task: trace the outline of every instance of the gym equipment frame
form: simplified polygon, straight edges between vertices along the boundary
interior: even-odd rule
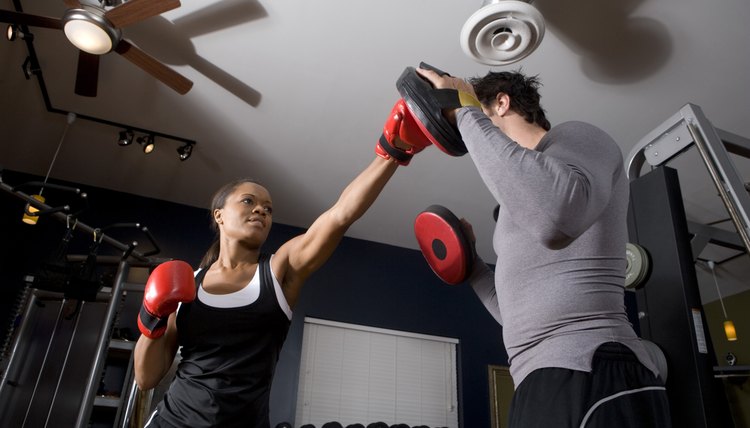
[[[26,280],[25,301],[19,323],[14,329],[12,345],[7,359],[0,360],[0,412],[7,426],[30,427],[65,426],[83,428],[88,426],[95,410],[103,407],[112,409],[114,426],[122,426],[132,402],[132,342],[126,343],[111,338],[127,293],[132,291],[139,304],[142,297],[143,285],[126,283],[131,267],[152,268],[165,259],[149,257],[161,251],[149,231],[137,224],[115,224],[99,230],[76,220],[74,231],[94,236],[95,241],[106,243],[122,252],[121,256],[94,255],[96,264],[117,268],[109,290],[102,289],[90,300],[69,297],[63,292],[49,291],[33,287],[36,279],[30,275]],[[112,352],[124,353],[122,364],[124,383],[114,404],[97,396],[97,390],[106,379],[107,359]],[[125,244],[103,233],[102,230],[119,226],[135,226],[146,234],[155,249],[143,253],[135,250],[137,242]],[[37,200],[0,180],[0,189],[20,198],[39,210],[38,214],[70,223],[69,207],[52,207]],[[68,260],[89,259],[90,255],[67,255]]]
[[[644,161],[653,166],[664,165],[670,160],[694,146],[696,147],[711,177],[744,245],[746,250],[750,249],[750,197],[728,153],[750,158],[750,139],[713,127],[698,105],[686,104],[679,111],[648,134],[632,149],[628,157],[627,166],[628,177],[633,180],[639,177]]]
[[[708,331],[700,297],[695,269],[697,256],[709,242],[747,253],[750,248],[750,233],[748,215],[750,211],[750,198],[727,152],[750,158],[750,140],[713,127],[698,106],[687,104],[678,112],[643,138],[632,150],[627,162],[628,175],[631,181],[629,220],[630,240],[644,247],[650,256],[652,269],[645,283],[636,291],[636,295],[641,336],[657,344],[665,353],[669,367],[667,386],[673,427],[734,427],[723,384],[715,373],[716,358]],[[676,170],[664,165],[693,146],[697,149],[737,230],[735,234],[714,227],[687,221]],[[643,176],[639,175],[645,161],[656,168]]]

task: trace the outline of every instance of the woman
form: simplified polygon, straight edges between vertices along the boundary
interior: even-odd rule
[[[134,360],[136,381],[142,391],[155,387],[169,369],[180,346],[182,355],[175,378],[146,427],[269,427],[268,404],[273,372],[290,323],[292,312],[305,280],[330,257],[350,225],[365,213],[398,167],[398,162],[379,156],[346,187],[335,204],[314,221],[307,231],[283,244],[273,255],[262,254],[260,250],[270,231],[273,211],[271,197],[267,189],[253,180],[243,179],[225,185],[214,195],[211,211],[218,238],[206,254],[189,288],[197,289],[197,298],[187,297],[176,311],[170,314],[162,336],[142,334],[136,345]]]

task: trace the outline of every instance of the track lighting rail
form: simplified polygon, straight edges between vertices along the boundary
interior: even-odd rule
[[[156,137],[182,142],[183,144],[178,150],[180,160],[186,160],[190,155],[185,156],[181,150],[189,146],[190,153],[197,142],[194,140],[134,126],[120,123],[88,115],[67,111],[57,108],[52,105],[43,75],[33,43],[33,37],[21,37],[27,48],[28,55],[23,67],[24,73],[29,80],[32,75],[36,77],[46,110],[51,113],[61,114],[66,116],[72,113],[78,118],[118,128],[127,129]],[[24,12],[19,0],[12,0],[13,6],[17,12]],[[31,35],[27,25],[22,24],[18,25],[22,34]]]

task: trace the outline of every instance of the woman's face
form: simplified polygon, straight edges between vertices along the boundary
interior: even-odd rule
[[[239,185],[227,198],[224,207],[214,211],[214,218],[218,225],[221,236],[243,241],[250,240],[258,245],[262,244],[266,240],[272,224],[272,202],[269,192],[259,184],[246,182]]]

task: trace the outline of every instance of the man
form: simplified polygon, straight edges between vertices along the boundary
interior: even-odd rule
[[[444,110],[445,116],[455,124],[484,183],[500,205],[492,244],[498,256],[494,274],[485,263],[477,263],[468,281],[503,327],[503,335],[515,388],[509,419],[511,428],[587,427],[671,427],[665,388],[654,361],[628,321],[624,305],[625,245],[628,237],[626,220],[629,188],[619,147],[604,131],[584,122],[569,122],[551,127],[540,104],[539,79],[516,72],[495,72],[467,81],[421,68],[416,71],[438,89],[454,89],[474,95],[482,107],[462,107]]]

